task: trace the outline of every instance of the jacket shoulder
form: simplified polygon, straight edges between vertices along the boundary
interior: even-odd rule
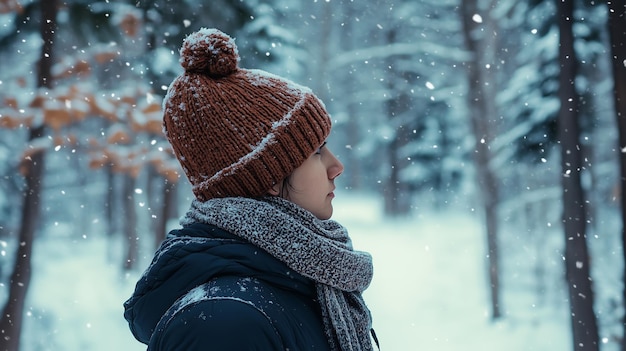
[[[149,344],[149,350],[204,350],[210,345],[212,350],[275,350],[284,349],[283,341],[270,316],[280,312],[280,308],[274,301],[272,292],[264,288],[262,284],[253,278],[227,277],[220,277],[193,289],[177,301],[161,319]]]

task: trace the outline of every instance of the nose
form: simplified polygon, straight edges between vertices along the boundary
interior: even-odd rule
[[[328,153],[329,159],[327,168],[328,178],[332,180],[336,178],[343,172],[344,168],[343,164],[337,158],[333,153],[329,151]]]

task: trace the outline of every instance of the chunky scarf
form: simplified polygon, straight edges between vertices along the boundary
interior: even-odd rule
[[[311,279],[316,283],[317,296],[322,310],[325,330],[332,350],[350,351],[373,350],[370,338],[371,316],[361,294],[370,284],[373,274],[372,258],[368,253],[353,250],[351,241],[345,228],[335,221],[318,219],[314,215],[291,202],[278,197],[265,197],[258,200],[240,197],[211,199],[205,202],[193,201],[190,209],[181,220],[181,225],[185,226],[197,222],[212,224],[224,229],[250,242],[271,254],[295,271]]]

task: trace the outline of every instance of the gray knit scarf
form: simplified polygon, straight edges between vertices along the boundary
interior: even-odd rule
[[[181,220],[181,225],[185,226],[197,222],[212,224],[228,231],[250,242],[266,251],[295,271],[316,282],[317,297],[322,309],[325,331],[332,350],[350,351],[373,350],[370,337],[371,323],[371,316],[361,294],[370,284],[373,274],[372,258],[368,253],[354,250],[346,229],[335,221],[318,219],[313,214],[290,202],[281,198],[268,196],[258,200],[246,198],[227,198],[211,199],[205,202],[193,201],[190,209]]]

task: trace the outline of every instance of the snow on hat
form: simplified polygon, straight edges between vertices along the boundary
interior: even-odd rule
[[[180,51],[180,62],[185,71],[172,82],[163,103],[164,115],[164,132],[192,186],[194,195],[202,201],[218,197],[258,197],[263,195],[274,185],[282,181],[307,159],[324,141],[330,132],[331,122],[323,104],[309,89],[282,78],[260,70],[243,69],[238,66],[240,58],[233,39],[219,30],[203,28],[185,38]]]

